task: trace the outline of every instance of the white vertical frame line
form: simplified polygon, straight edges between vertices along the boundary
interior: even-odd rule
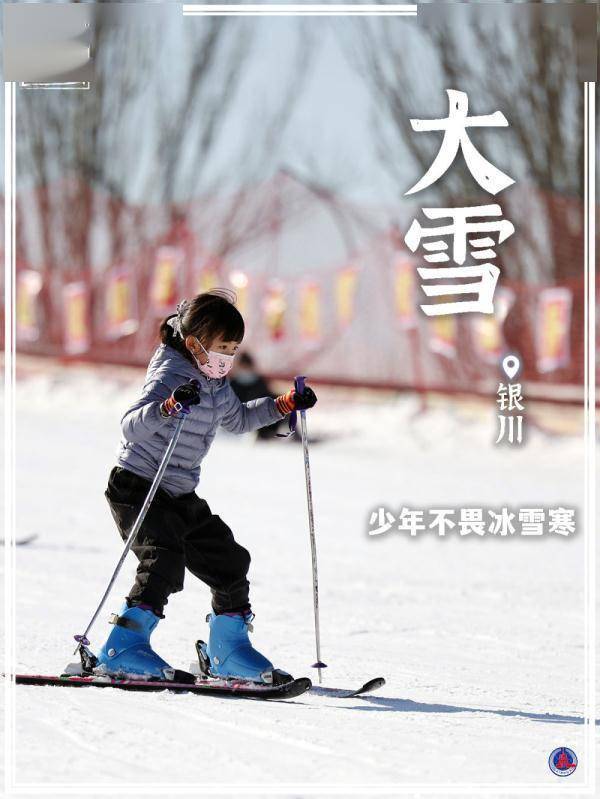
[[[585,404],[584,413],[585,459],[584,496],[585,511],[584,526],[586,538],[584,587],[586,616],[585,653],[585,769],[585,784],[590,786],[595,794],[596,779],[595,758],[595,685],[596,671],[595,667],[596,605],[595,599],[596,531],[596,370],[596,345],[595,242],[596,212],[595,189],[596,170],[595,166],[596,142],[595,82],[585,82],[584,87],[584,262],[585,285],[584,306],[585,333],[584,360]]]
[[[4,634],[5,642],[5,718],[4,722],[5,744],[5,793],[10,796],[14,788],[16,758],[15,735],[15,691],[14,674],[16,650],[15,589],[16,574],[15,537],[15,325],[14,313],[16,296],[15,285],[15,107],[15,82],[6,82],[4,95],[5,109],[5,199],[4,232],[5,262],[4,266],[5,292],[5,330],[4,405],[4,529],[5,541],[4,554],[5,576]]]

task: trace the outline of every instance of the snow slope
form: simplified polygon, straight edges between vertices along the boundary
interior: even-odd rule
[[[567,505],[583,513],[583,444],[579,438],[551,439],[533,430],[521,451],[494,447],[495,409],[482,419],[443,407],[413,419],[414,398],[338,408],[325,397],[309,416],[310,430],[330,437],[311,448],[319,564],[324,685],[352,687],[371,676],[384,675],[388,685],[370,697],[343,701],[312,693],[288,703],[264,703],[222,698],[25,687],[17,688],[17,782],[65,793],[66,784],[81,795],[117,795],[119,786],[166,795],[177,787],[205,795],[228,786],[238,795],[275,789],[298,796],[311,789],[368,792],[372,786],[441,785],[478,784],[573,786],[584,779],[583,536],[528,539],[423,534],[414,539],[394,531],[377,538],[367,536],[368,516],[378,505],[418,507]],[[120,554],[121,544],[103,495],[118,436],[119,416],[138,387],[73,369],[66,376],[41,375],[18,383],[17,476],[17,535],[39,533],[39,540],[17,551],[18,671],[55,674],[71,659],[74,633],[83,631]],[[203,468],[201,492],[252,553],[251,577],[256,645],[294,675],[311,675],[314,652],[310,560],[301,447],[287,440],[255,445],[252,435],[236,437],[219,434]],[[172,597],[153,639],[157,652],[185,669],[194,656],[194,639],[205,636],[208,589],[189,574],[185,591]],[[108,614],[117,609],[131,582],[136,563],[131,555],[91,639],[97,646],[106,634]],[[575,750],[581,767],[566,780],[553,775],[546,764],[551,750],[564,744]]]

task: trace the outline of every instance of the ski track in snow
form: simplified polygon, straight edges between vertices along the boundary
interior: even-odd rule
[[[370,512],[383,504],[396,514],[403,505],[416,508],[568,506],[583,511],[583,444],[576,438],[551,439],[532,430],[521,451],[493,447],[495,408],[487,421],[440,408],[414,419],[415,400],[405,397],[381,404],[348,406],[343,412],[324,401],[308,415],[310,431],[328,438],[310,448],[319,566],[324,687],[355,688],[370,677],[385,675],[388,684],[372,695],[344,700],[311,693],[288,702],[269,703],[232,698],[19,686],[17,690],[17,783],[82,784],[82,795],[114,796],[120,783],[171,785],[194,783],[208,796],[212,785],[276,785],[355,785],[487,782],[557,784],[546,762],[555,746],[569,745],[579,756],[580,768],[568,780],[570,790],[583,779],[583,536],[521,540],[425,535],[412,539],[395,531],[373,539],[366,534]],[[58,673],[72,657],[74,633],[83,631],[119,556],[121,544],[103,496],[117,441],[120,414],[138,390],[73,372],[64,381],[40,377],[17,385],[24,402],[17,423],[17,536],[39,533],[39,539],[17,550],[17,669],[25,672]],[[290,440],[256,445],[251,436],[218,436],[204,464],[199,491],[252,553],[251,579],[256,646],[296,676],[308,675],[316,682],[310,563],[302,449]],[[185,591],[172,597],[153,639],[157,651],[178,667],[187,668],[194,655],[194,640],[207,634],[208,589],[187,574]],[[136,569],[130,556],[91,637],[97,647],[106,634],[108,613],[118,610]],[[77,390],[77,408],[68,398]]]

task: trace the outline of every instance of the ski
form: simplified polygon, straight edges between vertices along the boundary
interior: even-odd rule
[[[14,542],[16,546],[22,546],[30,544],[38,538],[38,533],[34,533],[27,536],[24,536],[20,538],[16,538]],[[0,542],[0,546],[4,546],[6,543],[5,539],[1,537]]]
[[[367,681],[359,688],[355,690],[332,688],[313,686],[311,689],[311,693],[319,695],[344,699],[357,697],[372,692],[385,685],[386,680],[382,677],[378,677]]]
[[[16,684],[37,686],[114,688],[124,690],[145,692],[168,691],[179,693],[189,693],[222,696],[234,696],[257,699],[287,699],[294,698],[308,691],[312,684],[309,678],[300,678],[278,685],[260,684],[237,680],[220,680],[216,678],[199,678],[193,683],[166,681],[153,681],[122,679],[105,676],[73,676],[69,675],[57,676],[25,674],[16,674],[15,678]]]

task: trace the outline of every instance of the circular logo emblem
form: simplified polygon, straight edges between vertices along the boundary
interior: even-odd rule
[[[559,747],[552,751],[549,757],[549,766],[552,772],[559,776],[568,776],[574,772],[577,766],[578,761],[574,751],[567,747]]]

